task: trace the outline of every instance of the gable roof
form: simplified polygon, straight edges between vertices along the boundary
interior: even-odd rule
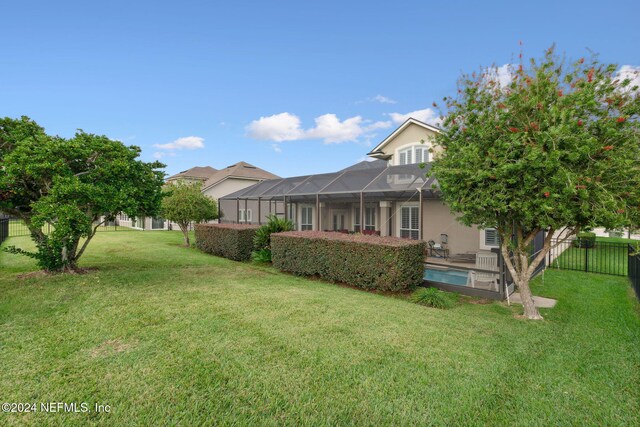
[[[280,177],[248,163],[241,161],[218,171],[211,175],[206,181],[203,186],[203,190],[204,190],[228,178],[236,178],[260,181],[270,179],[278,179]]]
[[[204,181],[212,175],[217,172],[217,169],[207,166],[201,167],[197,166],[178,173],[167,178],[167,182],[168,181],[181,178],[194,178],[199,179]]]
[[[372,161],[365,160],[338,171],[341,172],[353,170],[374,169],[378,169],[384,167],[386,167],[388,162],[384,160],[377,159]]]
[[[386,145],[390,143],[393,139],[405,129],[412,124],[417,125],[433,132],[440,133],[441,131],[438,127],[422,122],[413,118],[409,118],[393,132],[367,154],[367,155],[372,156],[380,156],[384,154],[382,150]]]

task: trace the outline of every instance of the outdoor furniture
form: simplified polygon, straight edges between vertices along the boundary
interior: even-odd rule
[[[480,252],[476,254],[476,260],[475,267],[478,269],[484,271],[477,272],[472,270],[469,273],[467,281],[467,286],[474,288],[477,286],[477,282],[487,283],[490,284],[492,290],[498,291],[498,255],[495,253],[486,253]],[[497,273],[491,273],[488,271],[494,271]]]
[[[429,255],[430,257],[445,258],[445,259],[449,257],[449,249],[445,248],[440,244],[435,243],[432,239],[428,241],[428,245]]]

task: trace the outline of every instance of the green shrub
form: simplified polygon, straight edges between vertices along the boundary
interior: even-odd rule
[[[267,215],[268,222],[260,227],[256,232],[254,239],[254,253],[251,255],[255,262],[271,262],[271,234],[281,232],[294,230],[294,226],[293,222],[287,219],[277,217],[276,215]]]
[[[196,224],[195,229],[196,247],[204,252],[214,255],[219,256],[238,261],[245,261],[250,260],[253,247],[253,240],[258,226],[247,224]]]
[[[594,248],[596,239],[596,234],[591,232],[582,232],[578,233],[576,238],[573,242],[573,246],[577,248]]]
[[[263,263],[270,263],[272,259],[271,252],[271,250],[267,249],[261,249],[257,251],[253,251],[251,257],[254,262]]]
[[[340,282],[366,289],[372,289],[388,291],[403,291],[411,289],[423,282],[424,242],[390,237],[369,236],[358,234],[353,235],[329,232],[316,232],[307,231],[278,233],[271,235],[272,264],[280,270],[306,276],[318,276],[326,280]]]
[[[452,308],[455,304],[451,295],[436,288],[420,288],[411,295],[411,301],[421,305],[423,305],[435,308],[444,309]]]

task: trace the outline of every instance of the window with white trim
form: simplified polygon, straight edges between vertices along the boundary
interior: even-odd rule
[[[488,228],[484,230],[485,242],[484,241],[485,246],[490,247],[499,247],[500,245],[500,238],[497,229],[493,228]]]
[[[419,239],[419,206],[402,206],[401,211],[400,238],[408,238],[416,240]]]
[[[415,164],[424,163],[429,161],[429,147],[422,144],[418,144],[403,149],[398,151],[398,165]]]
[[[376,228],[376,208],[374,207],[365,207],[365,223],[364,230],[375,230]]]
[[[252,222],[252,210],[250,209],[244,210],[246,209],[240,209],[239,212],[239,222]]]
[[[360,232],[360,209],[359,207],[355,207],[354,210],[354,231],[356,232]]]
[[[313,230],[313,208],[310,206],[304,206],[300,208],[301,217],[300,226],[300,230],[304,231],[309,230]]]

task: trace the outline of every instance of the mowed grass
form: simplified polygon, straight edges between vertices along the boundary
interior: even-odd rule
[[[0,414],[0,425],[511,425],[639,425],[640,325],[637,306],[626,278],[552,270],[534,283],[535,294],[559,299],[557,308],[541,311],[547,320],[532,323],[516,317],[522,309],[500,303],[474,304],[465,299],[448,311],[414,305],[404,298],[393,298],[283,274],[269,268],[223,260],[181,246],[180,232],[107,232],[98,234],[80,265],[95,270],[87,274],[21,278],[17,275],[36,269],[30,258],[0,253],[0,395],[3,402],[80,402],[109,404],[112,412]],[[13,238],[7,244],[27,245],[27,238]]]

